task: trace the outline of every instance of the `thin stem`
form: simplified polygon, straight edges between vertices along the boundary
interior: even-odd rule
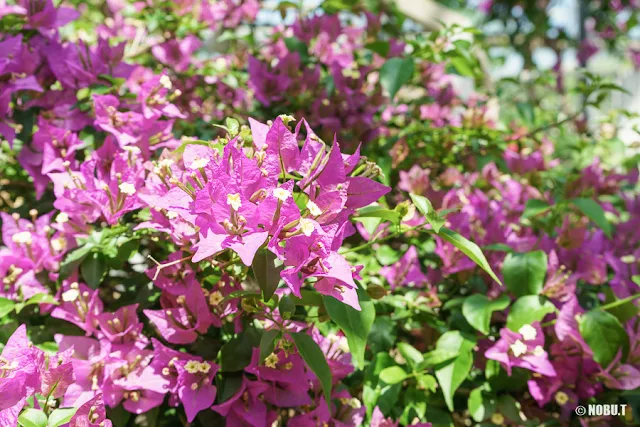
[[[356,247],[348,249],[340,253],[344,254],[361,250],[361,249],[365,249],[375,244],[383,242],[407,233],[407,232],[416,230],[426,225],[427,221],[416,226],[403,230],[396,232],[381,238],[372,240],[366,243]],[[432,230],[420,230],[427,232],[432,232]]]
[[[178,264],[191,258],[192,256],[190,255],[185,257],[165,264],[161,264],[150,255],[148,255],[148,258],[152,260],[157,266],[157,268],[153,278],[153,280],[156,280],[161,270],[168,267]]]
[[[608,310],[614,308],[632,301],[636,299],[640,298],[640,294],[637,294],[623,299],[614,301],[605,305],[598,307],[598,309],[603,310]]]
[[[539,127],[527,133],[524,137],[534,137],[538,133],[554,128],[558,127],[562,125],[579,117],[583,112],[579,112],[571,115],[562,120],[545,125]]]

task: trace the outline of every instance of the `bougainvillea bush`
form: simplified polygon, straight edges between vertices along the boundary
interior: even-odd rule
[[[637,302],[640,279],[640,209],[637,148],[616,139],[617,120],[632,114],[619,111],[594,114],[612,91],[624,90],[601,77],[587,72],[564,84],[558,72],[492,82],[478,57],[484,46],[478,30],[453,26],[430,32],[409,21],[391,5],[327,1],[314,11],[287,1],[269,6],[256,1],[53,2],[49,0],[0,1],[0,104],[2,233],[0,307],[0,427],[177,426],[285,426],[614,425],[640,420],[640,331]],[[626,404],[626,414],[577,417],[575,408],[592,403]]]

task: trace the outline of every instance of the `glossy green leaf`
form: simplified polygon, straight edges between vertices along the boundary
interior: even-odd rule
[[[275,341],[276,337],[280,334],[280,330],[275,329],[264,331],[261,337],[260,344],[259,349],[260,347],[260,363],[262,363],[265,359],[267,357],[274,351],[275,347]]]
[[[606,219],[604,210],[599,203],[592,199],[584,198],[572,199],[572,203],[579,208],[582,213],[590,219],[597,226],[604,231],[608,238],[612,238],[612,224]]]
[[[410,196],[414,204],[420,213],[424,216],[427,221],[432,227],[435,232],[439,234],[441,227],[445,224],[446,220],[439,215],[434,209],[430,201],[425,197],[411,193]]]
[[[253,347],[259,347],[261,339],[260,333],[254,328],[248,328],[246,331],[233,338],[223,345],[220,351],[220,360],[221,372],[235,372],[243,370],[251,362]]]
[[[389,209],[378,206],[369,206],[358,210],[358,216],[353,219],[366,218],[380,218],[388,221],[395,224],[399,223],[401,219],[400,215],[394,210]]]
[[[481,386],[471,391],[468,401],[468,408],[470,416],[477,422],[481,422],[487,419],[495,412],[497,405],[497,400],[495,396],[487,390],[487,386]]]
[[[322,386],[325,399],[330,409],[331,405],[332,374],[323,352],[313,338],[304,333],[291,333],[291,335],[301,356],[305,361],[309,367],[317,376]]]
[[[401,382],[405,380],[408,375],[405,370],[398,366],[392,366],[382,370],[380,373],[380,379],[388,384],[396,384]]]
[[[370,50],[379,54],[380,56],[385,57],[388,55],[390,48],[390,44],[388,41],[378,40],[377,41],[371,42],[366,44],[365,47],[366,48]]]
[[[402,387],[401,383],[392,385],[387,384],[380,380],[380,373],[386,368],[397,365],[396,363],[388,353],[384,352],[378,352],[365,371],[363,394],[363,402],[367,408],[367,413],[369,417],[377,405],[383,413],[390,412],[398,400]]]
[[[537,251],[522,253],[512,253],[508,254],[504,261],[502,270],[504,282],[506,286],[511,292],[517,296],[530,295],[538,295],[542,290],[544,286],[547,269],[547,254],[543,251],[539,250]]]
[[[411,345],[404,342],[400,342],[397,346],[398,350],[402,356],[413,370],[419,365],[424,362],[424,358],[421,352]]]
[[[525,205],[525,208],[521,217],[522,219],[526,219],[534,217],[546,212],[550,210],[551,206],[546,202],[542,200],[536,199],[528,199]]]
[[[258,252],[254,258],[252,265],[253,272],[256,280],[262,292],[264,302],[269,301],[275,292],[281,279],[280,273],[284,267],[282,264],[278,265],[276,263],[277,256],[268,250],[264,249]]]
[[[78,408],[59,408],[52,411],[49,417],[48,422],[48,427],[58,427],[69,422],[70,420],[76,412]]]
[[[457,356],[459,352],[456,350],[449,350],[442,348],[437,348],[424,354],[424,361],[421,366],[425,368],[427,367],[431,367],[445,363],[449,362]]]
[[[26,427],[47,427],[47,417],[43,411],[32,408],[27,408],[18,416],[18,422],[21,426]]]
[[[0,297],[0,318],[5,316],[14,310],[15,306],[16,306],[15,302],[12,301],[8,299]]]
[[[555,311],[554,305],[545,298],[537,295],[527,295],[516,300],[510,309],[507,319],[507,327],[514,331],[518,331],[523,325],[542,320],[546,315]]]
[[[80,270],[81,274],[86,284],[93,289],[97,289],[105,276],[107,270],[107,266],[105,257],[102,253],[93,252],[81,263]]]
[[[603,291],[605,295],[605,299],[604,303],[613,305],[605,311],[613,315],[623,324],[638,315],[640,310],[634,301],[630,300],[624,303],[620,303],[620,301],[609,287],[604,287]]]
[[[364,356],[367,343],[367,339],[375,318],[375,308],[370,298],[362,291],[358,289],[358,294],[361,310],[359,311],[348,305],[330,296],[323,296],[325,307],[329,316],[341,329],[347,338],[350,351],[354,359],[355,365],[358,369],[364,368]]]
[[[623,350],[623,361],[629,349],[629,338],[625,330],[617,318],[608,312],[600,310],[592,310],[579,317],[579,330],[585,341],[589,346],[593,352],[595,361],[599,363],[603,368],[607,368],[618,352],[618,351]]]
[[[489,330],[491,317],[494,311],[498,311],[506,309],[509,306],[510,300],[506,295],[501,295],[498,299],[492,300],[481,294],[475,294],[466,298],[462,307],[462,313],[469,324],[484,334],[488,334]]]
[[[84,245],[74,250],[67,255],[64,260],[61,264],[60,269],[60,279],[64,279],[76,271],[77,267],[81,264],[95,246],[91,243],[85,243]]]
[[[441,387],[447,407],[452,411],[454,410],[453,399],[455,392],[465,380],[470,371],[473,364],[473,357],[472,350],[475,345],[473,338],[464,336],[458,331],[448,331],[440,337],[436,345],[436,349],[449,351],[458,352],[458,355],[448,363],[440,367],[435,370],[435,375]]]
[[[522,410],[520,403],[516,399],[510,395],[501,395],[498,399],[498,411],[509,419],[520,424],[527,420],[521,416]]]
[[[477,245],[454,231],[447,228],[443,227],[438,234],[442,239],[452,244],[456,247],[473,261],[486,272],[497,282],[502,286],[502,283],[495,274],[481,250]]]
[[[387,60],[381,69],[379,79],[382,86],[389,94],[392,99],[400,88],[411,79],[414,72],[414,61],[411,57],[401,58],[396,57]]]

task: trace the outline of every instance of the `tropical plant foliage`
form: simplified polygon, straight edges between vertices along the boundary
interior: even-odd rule
[[[640,206],[637,151],[616,137],[617,120],[631,113],[594,114],[612,92],[624,90],[603,77],[587,72],[566,83],[558,70],[491,82],[478,55],[486,46],[481,31],[456,26],[425,32],[388,4],[327,0],[313,12],[291,2],[279,2],[277,12],[255,0],[125,2],[22,0],[0,5],[0,105],[2,230],[0,312],[0,426],[333,426],[566,425],[579,422],[573,410],[590,402],[629,404],[626,417],[580,418],[581,423],[631,423],[640,402],[640,327],[636,302],[640,280]],[[262,25],[279,12],[287,24]],[[475,88],[462,94],[461,81]]]

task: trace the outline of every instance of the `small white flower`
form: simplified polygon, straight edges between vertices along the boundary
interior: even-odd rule
[[[515,343],[510,346],[510,349],[515,357],[519,357],[527,352],[527,346],[522,341],[518,340]]]
[[[78,289],[70,289],[68,290],[62,294],[62,297],[63,301],[67,302],[71,302],[76,301],[80,294]]]
[[[209,164],[210,160],[207,158],[196,157],[190,166],[190,169],[195,170],[202,168]]]
[[[204,361],[200,363],[199,364],[198,368],[199,372],[206,374],[210,371],[211,366],[208,362]]]
[[[529,324],[525,324],[520,328],[518,332],[522,335],[524,340],[527,341],[533,340],[536,338],[537,334],[536,329]]]
[[[159,81],[162,86],[167,89],[171,89],[172,87],[172,83],[170,79],[167,75],[162,75]]]
[[[51,241],[51,245],[52,249],[56,252],[59,252],[63,250],[66,246],[66,242],[63,238],[59,237],[61,238],[54,239]]]
[[[62,212],[58,214],[56,218],[56,223],[61,224],[63,224],[69,221],[69,217],[67,213]]]
[[[300,229],[305,236],[310,237],[313,232],[315,228],[314,225],[313,221],[306,218],[302,218],[300,221]]]
[[[276,188],[273,192],[274,197],[283,202],[287,200],[291,195],[291,193],[287,190],[280,188]]]
[[[345,338],[341,338],[338,343],[338,346],[340,350],[344,353],[349,353],[350,351],[350,350],[347,339]]]
[[[555,394],[555,399],[557,403],[561,406],[565,405],[569,400],[569,397],[565,392],[561,391],[560,391]]]
[[[534,356],[538,357],[542,357],[545,353],[545,351],[543,347],[541,346],[536,346],[533,352]]]
[[[282,114],[278,117],[280,117],[284,124],[288,124],[290,122],[296,121],[295,117],[291,115],[286,114]]]
[[[30,245],[32,242],[32,236],[30,232],[28,231],[24,231],[17,233],[12,236],[12,240],[14,243],[21,244],[25,244]]]
[[[189,373],[194,374],[198,373],[200,365],[199,361],[194,360],[190,360],[185,364],[184,369]]]
[[[136,189],[134,185],[130,183],[124,182],[120,184],[119,185],[118,187],[121,193],[131,196],[136,193]]]
[[[279,358],[275,353],[271,353],[268,357],[265,358],[264,363],[268,368],[275,369],[277,368],[277,363],[279,362]]]
[[[140,154],[141,152],[140,148],[139,148],[135,146],[126,146],[122,149],[133,154]]]
[[[220,304],[224,299],[224,297],[220,291],[215,291],[209,295],[209,302],[212,306],[216,306]]]
[[[158,163],[159,167],[163,168],[164,167],[169,167],[175,163],[173,159],[167,158],[163,158],[165,159],[161,159]]]
[[[242,205],[241,199],[239,194],[237,193],[233,193],[235,194],[231,194],[227,195],[227,203],[234,211],[238,211],[238,210]]]
[[[312,215],[314,216],[318,216],[322,214],[322,210],[318,207],[319,206],[312,201],[310,201],[307,203],[307,207]]]

